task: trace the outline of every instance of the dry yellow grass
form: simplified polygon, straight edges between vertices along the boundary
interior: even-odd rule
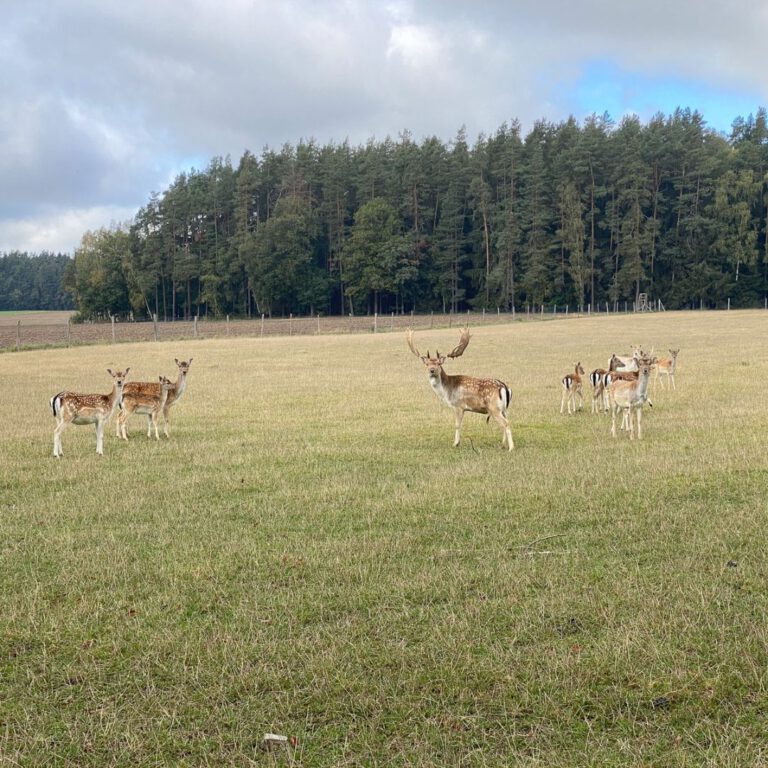
[[[467,415],[462,448],[452,449],[452,415],[430,391],[424,368],[407,350],[403,335],[246,339],[49,350],[3,355],[1,362],[0,523],[4,609],[0,623],[0,759],[24,765],[242,765],[280,762],[258,752],[260,737],[268,730],[297,737],[290,759],[297,765],[756,765],[766,761],[764,704],[768,673],[768,609],[764,555],[768,352],[763,341],[766,312],[730,312],[587,318],[477,328],[464,358],[448,363],[449,371],[500,377],[512,388],[513,454],[502,450],[499,429]],[[173,410],[170,441],[146,440],[144,421],[132,419],[130,443],[117,441],[111,424],[103,458],[96,456],[93,428],[73,427],[64,434],[64,459],[54,460],[48,398],[61,389],[107,392],[107,367],[129,367],[142,379],[173,373],[173,357],[194,357],[186,396]],[[660,351],[681,347],[676,392],[652,390],[654,408],[644,416],[644,441],[611,440],[607,416],[560,416],[560,379],[578,359],[588,371],[635,343]],[[419,348],[452,347],[457,330],[419,331]]]

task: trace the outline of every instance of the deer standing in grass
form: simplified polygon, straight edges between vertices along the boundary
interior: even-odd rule
[[[103,435],[105,425],[120,405],[123,395],[125,379],[130,369],[123,371],[107,370],[113,381],[113,389],[109,395],[95,394],[79,394],[66,391],[58,393],[50,401],[52,411],[57,420],[54,436],[53,456],[58,457],[63,456],[61,433],[71,424],[79,425],[88,424],[96,424],[96,453],[103,456]]]
[[[562,414],[567,400],[568,414],[571,415],[573,405],[573,413],[577,411],[576,404],[576,398],[580,398],[580,406],[582,409],[584,400],[582,389],[582,382],[581,377],[585,372],[579,361],[575,365],[575,370],[573,374],[569,374],[561,379],[563,390],[560,413]]]
[[[591,412],[594,413],[602,411],[607,411],[609,407],[607,392],[604,385],[603,378],[608,372],[605,369],[599,368],[592,371],[590,375],[590,382],[592,389],[592,407]]]
[[[659,359],[656,366],[656,372],[654,381],[657,382],[659,378],[659,373],[666,375],[668,382],[671,382],[671,388],[676,390],[675,379],[675,374],[677,359],[680,349],[675,350],[669,349],[671,357]],[[668,383],[668,389],[670,386]]]
[[[651,360],[639,357],[637,377],[632,379],[614,378],[608,386],[612,412],[612,418],[611,435],[616,438],[616,417],[619,411],[626,412],[630,439],[634,439],[634,425],[633,412],[636,416],[638,440],[642,438],[642,430],[641,426],[643,405],[648,401],[647,392],[651,366]]]
[[[123,398],[123,409],[118,417],[117,424],[116,437],[127,439],[125,423],[130,413],[146,413],[148,418],[147,429],[147,436],[151,436],[152,421],[151,414],[143,410],[137,410],[137,403],[144,400],[161,398],[162,385],[158,382],[129,382],[124,389]],[[178,377],[176,382],[171,388],[168,393],[166,402],[162,409],[164,421],[164,436],[169,438],[170,408],[180,400],[186,389],[188,372],[192,361],[191,357],[188,361],[174,360],[178,368]]]
[[[503,433],[502,447],[506,446],[510,452],[514,447],[512,435],[508,420],[507,411],[511,401],[511,391],[504,382],[496,379],[479,378],[465,375],[447,375],[443,368],[446,359],[461,357],[469,342],[471,336],[467,327],[462,331],[459,343],[450,354],[442,355],[437,350],[435,356],[430,356],[429,351],[425,355],[421,355],[414,345],[413,330],[409,328],[405,334],[410,351],[421,360],[427,368],[431,386],[438,396],[448,405],[454,409],[455,417],[455,432],[454,447],[459,446],[461,425],[466,411],[488,415],[488,421],[492,416],[502,429]]]
[[[128,417],[133,413],[148,415],[148,426],[147,437],[151,439],[151,431],[154,427],[155,439],[159,440],[158,426],[159,416],[164,409],[170,392],[174,389],[175,383],[161,374],[158,378],[161,392],[159,396],[143,392],[135,393],[128,401],[124,396],[121,410],[118,419],[118,433],[124,440],[128,441],[125,425]]]

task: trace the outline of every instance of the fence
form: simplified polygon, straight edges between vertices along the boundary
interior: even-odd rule
[[[74,324],[69,322],[54,324],[24,323],[20,320],[15,324],[0,325],[0,352],[41,347],[156,341],[186,340],[200,338],[253,337],[357,333],[372,333],[402,330],[410,326],[421,329],[458,326],[467,323],[474,325],[508,323],[514,321],[575,317],[596,314],[617,314],[634,312],[633,304],[615,302],[612,306],[604,302],[598,309],[589,305],[573,311],[569,306],[529,306],[519,309],[459,313],[399,314],[351,316],[267,318],[231,319],[216,320],[196,317],[191,320],[132,322],[120,322],[113,318],[111,322]],[[659,301],[655,309],[664,309]]]

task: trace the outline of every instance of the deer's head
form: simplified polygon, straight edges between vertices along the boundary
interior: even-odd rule
[[[409,328],[406,332],[406,339],[411,352],[421,360],[427,368],[430,378],[440,377],[440,373],[445,362],[449,358],[455,358],[461,356],[469,343],[470,335],[468,328],[464,328],[461,333],[459,343],[452,351],[446,355],[441,355],[437,350],[435,356],[431,356],[428,350],[426,355],[421,355],[414,345],[413,334],[413,329]]]

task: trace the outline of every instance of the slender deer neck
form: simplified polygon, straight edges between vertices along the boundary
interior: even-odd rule
[[[180,399],[184,392],[186,387],[186,373],[180,369],[177,381],[175,387],[175,400]]]
[[[637,395],[639,400],[645,400],[647,392],[649,381],[649,370],[640,373],[638,377],[637,390]]]
[[[110,404],[110,417],[114,414],[115,410],[121,405],[123,393],[123,385],[116,382],[114,382],[112,391],[108,397],[108,400]]]

